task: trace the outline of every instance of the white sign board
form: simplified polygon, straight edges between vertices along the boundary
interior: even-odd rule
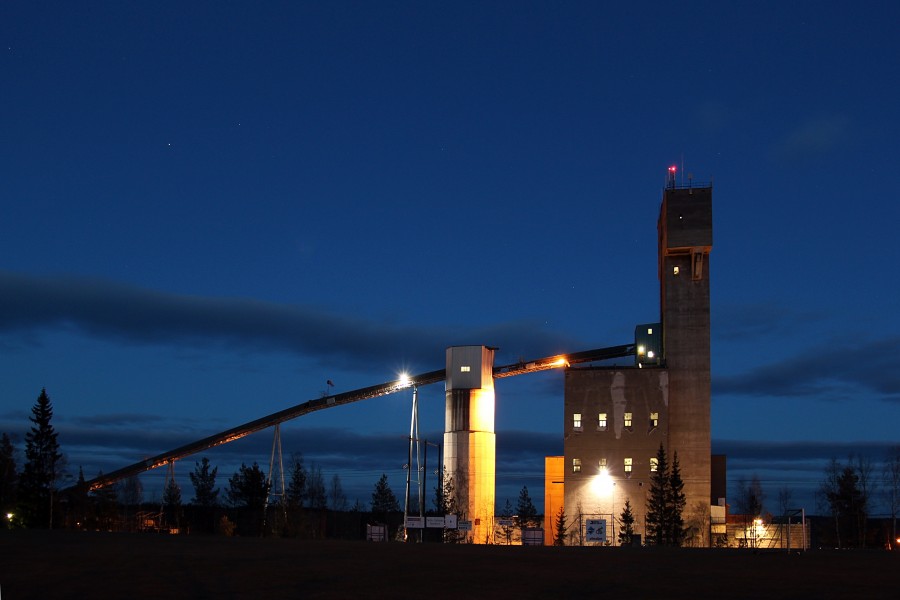
[[[498,525],[502,527],[509,527],[513,526],[513,520],[511,519],[502,519],[498,520]]]
[[[458,524],[458,529],[461,531],[472,531],[472,521],[459,521]]]
[[[586,533],[585,537],[586,541],[606,543],[606,519],[587,519],[585,522]]]
[[[457,529],[457,523],[458,519],[457,515],[453,514],[445,515],[445,528],[450,529]]]
[[[438,517],[428,516],[426,519],[426,526],[429,528],[444,528],[445,524],[445,520],[443,516]]]
[[[406,516],[406,528],[411,529],[424,528],[425,524],[425,520],[423,517],[411,516]]]

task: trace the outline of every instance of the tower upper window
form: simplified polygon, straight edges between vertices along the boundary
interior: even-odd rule
[[[460,367],[460,371],[463,372],[469,372],[471,371],[471,367],[467,365],[464,365]]]
[[[657,427],[659,423],[659,413],[657,412],[651,412],[650,415],[650,427],[653,428]]]
[[[630,475],[632,471],[633,465],[633,460],[631,457],[627,457],[625,458],[624,459],[624,471],[625,473]]]
[[[573,458],[572,465],[573,473],[580,473],[581,471],[581,459],[579,458]]]
[[[581,430],[582,428],[582,417],[581,413],[574,413],[573,416],[573,428],[577,430]]]
[[[607,468],[608,467],[608,463],[607,458],[600,458],[598,462],[598,468],[602,470]]]
[[[598,431],[607,431],[607,413],[598,413]]]
[[[624,424],[625,428],[630,428],[632,427],[633,419],[633,413],[629,412],[625,412],[627,413],[624,413]]]
[[[650,471],[653,472],[657,472],[658,470],[658,458],[654,457],[650,458]]]

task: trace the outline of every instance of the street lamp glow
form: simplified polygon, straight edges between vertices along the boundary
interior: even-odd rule
[[[398,383],[400,387],[409,387],[411,384],[411,380],[409,376],[405,371],[399,374],[399,379]]]

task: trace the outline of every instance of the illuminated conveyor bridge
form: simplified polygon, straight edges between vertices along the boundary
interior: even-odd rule
[[[90,490],[95,490],[146,471],[172,463],[183,458],[238,439],[259,431],[316,411],[391,394],[403,389],[428,385],[446,380],[446,371],[442,369],[377,385],[337,394],[325,396],[305,402],[194,442],[89,480],[87,484]],[[530,361],[522,361],[510,365],[494,367],[493,372],[494,379],[565,367],[575,364],[600,361],[634,355],[635,349],[634,344],[628,344],[563,355],[557,355]]]

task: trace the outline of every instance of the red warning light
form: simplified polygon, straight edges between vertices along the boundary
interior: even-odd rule
[[[676,171],[676,166],[673,165],[668,168],[668,171],[671,173],[675,173]]]

